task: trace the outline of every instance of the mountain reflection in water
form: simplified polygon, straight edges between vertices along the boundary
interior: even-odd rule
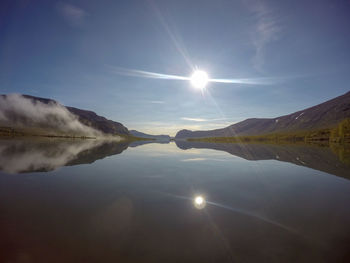
[[[124,142],[119,142],[107,140],[89,140],[73,139],[69,140],[55,139],[36,139],[32,140],[0,140],[0,170],[9,173],[47,172],[54,170],[60,167],[81,164],[87,164],[110,155],[120,154],[123,151],[128,148],[128,143]]]
[[[46,172],[51,171],[63,166],[67,166],[92,163],[97,160],[102,159],[108,156],[120,154],[129,147],[136,147],[151,143],[159,143],[166,144],[170,142],[146,141],[136,141],[131,143],[126,141],[98,140],[85,140],[39,139],[34,140],[0,140],[0,171],[11,173]],[[182,150],[195,149],[211,149],[226,152],[233,155],[250,161],[267,160],[274,160],[296,164],[335,175],[350,178],[350,165],[339,157],[330,147],[321,147],[313,145],[302,144],[292,145],[262,144],[215,143],[180,141],[176,141],[176,146]],[[201,160],[202,158],[184,160],[188,161]]]
[[[212,149],[227,152],[231,154],[251,161],[266,160],[274,160],[287,162],[321,171],[339,176],[350,178],[350,164],[343,159],[343,160],[329,147],[321,147],[316,145],[304,144],[284,144],[280,145],[276,144],[264,144],[262,143],[258,144],[250,143],[246,144],[232,143],[218,143],[200,142],[176,141],[176,145],[183,150],[194,148],[201,149]]]

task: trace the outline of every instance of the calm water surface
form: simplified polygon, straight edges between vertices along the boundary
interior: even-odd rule
[[[1,140],[0,148],[0,262],[350,262],[350,167],[329,148],[298,146],[215,144],[181,142],[165,144],[154,143],[144,144],[140,142],[131,144],[94,141],[33,140]]]

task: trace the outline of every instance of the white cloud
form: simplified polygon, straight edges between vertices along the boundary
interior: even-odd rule
[[[188,121],[203,122],[208,122],[217,121],[226,120],[226,118],[209,119],[201,118],[193,118],[187,117],[183,117],[180,119]]]
[[[207,119],[199,118],[195,118],[185,117],[180,118],[183,120],[190,121],[200,122],[204,122],[209,121]]]
[[[81,26],[84,22],[85,19],[88,14],[86,11],[79,7],[66,3],[61,2],[57,4],[57,9],[59,12],[68,23],[73,26]]]
[[[149,103],[154,104],[163,104],[166,102],[158,100],[153,100],[155,101],[148,101]]]
[[[253,42],[255,49],[255,55],[253,59],[253,64],[256,70],[262,71],[262,68],[265,62],[265,50],[267,45],[272,42],[277,40],[280,32],[281,28],[276,17],[276,16],[270,8],[261,2],[254,1],[254,2],[249,1],[249,7],[253,13],[255,17],[256,21],[256,28],[253,37]]]
[[[208,159],[205,158],[189,158],[181,160],[183,162],[191,162],[200,161],[204,161]]]

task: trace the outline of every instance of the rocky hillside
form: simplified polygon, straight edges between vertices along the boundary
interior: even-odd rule
[[[346,94],[312,107],[287,115],[274,118],[254,118],[248,119],[221,129],[202,131],[198,131],[182,130],[177,133],[175,139],[195,138],[212,137],[224,137],[258,135],[283,132],[290,132],[308,130],[313,130],[333,127],[346,118],[350,118],[350,92],[347,92]]]
[[[127,128],[122,124],[121,123],[106,119],[106,118],[98,115],[94,112],[92,111],[84,110],[72,107],[67,107],[68,110],[75,115],[78,116],[79,121],[84,124],[88,126],[96,129],[106,134],[113,134],[130,135],[130,134]]]

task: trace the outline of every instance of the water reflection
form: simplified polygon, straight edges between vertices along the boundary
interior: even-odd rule
[[[83,140],[79,139],[75,140],[49,139],[30,139],[32,140],[9,139],[9,140],[0,140],[0,170],[9,173],[47,172],[51,171],[63,166],[92,163],[97,160],[112,155],[119,154],[128,148],[128,143],[122,142],[98,140]]]
[[[306,168],[313,156],[320,162],[326,162],[324,148],[308,149],[271,146],[258,147],[251,145],[239,150],[235,145],[220,145],[211,150],[201,145],[182,145],[153,143],[127,149],[127,143],[116,143],[97,141],[36,141],[28,142],[11,140],[2,142],[1,168],[10,171],[43,171],[39,173],[11,175],[0,171],[0,262],[179,262],[350,262],[350,213],[348,201],[350,197],[350,180]],[[61,165],[67,165],[66,169],[58,169],[49,176],[43,170],[57,169]],[[21,169],[15,170],[15,159],[21,162]],[[264,161],[252,161],[260,158],[272,159]],[[31,154],[39,157],[29,159]],[[289,163],[289,155],[294,161]],[[53,162],[56,157],[61,162]],[[85,163],[92,164],[72,166]],[[336,161],[341,163],[335,154]],[[235,153],[236,157],[227,153]],[[10,160],[12,165],[6,166]]]
[[[274,160],[292,163],[296,165],[303,166],[328,173],[343,177],[350,178],[350,165],[347,154],[350,149],[337,148],[335,149],[331,147],[321,147],[316,145],[298,144],[285,145],[269,144],[255,144],[251,143],[247,144],[221,143],[191,142],[187,141],[176,141],[176,145],[183,150],[194,149],[211,149],[226,152],[244,159],[252,161],[265,160]]]
[[[287,226],[256,213],[252,212],[239,208],[232,207],[224,204],[206,200],[204,196],[202,195],[196,195],[192,201],[191,199],[184,196],[169,195],[167,196],[171,196],[178,199],[191,200],[195,208],[200,210],[206,208],[207,204],[213,206],[224,209],[228,211],[254,218],[273,225],[288,231],[292,233],[300,235],[300,233],[299,233],[290,227]],[[305,236],[304,236],[304,238],[309,238]]]
[[[130,143],[123,141],[122,142],[102,140],[77,140],[47,139],[33,139],[29,140],[13,139],[7,140],[0,140],[0,171],[11,173],[46,172],[51,171],[63,166],[67,166],[92,163],[105,157],[120,154],[129,147],[133,148],[150,144],[155,145],[159,142],[151,141],[138,141]],[[304,145],[279,145],[257,144],[235,144],[175,141],[176,145],[179,149],[185,150],[192,149],[212,149],[218,151],[223,151],[244,159],[252,161],[263,160],[274,160],[291,163],[343,177],[350,178],[350,166],[347,149]],[[180,161],[185,162],[227,161],[228,160],[217,158],[212,158],[209,160],[203,156],[190,156]],[[156,155],[155,151],[151,150],[144,154],[152,155]]]

